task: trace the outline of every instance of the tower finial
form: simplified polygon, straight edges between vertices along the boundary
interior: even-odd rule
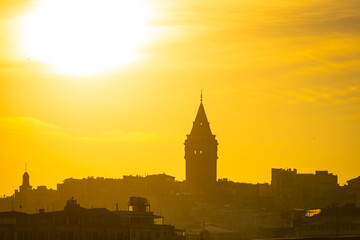
[[[203,101],[203,97],[202,90],[201,88],[201,100],[200,98],[201,102]]]

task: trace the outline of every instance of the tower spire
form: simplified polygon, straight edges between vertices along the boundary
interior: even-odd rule
[[[193,126],[185,141],[185,150],[186,172],[186,186],[189,191],[200,192],[211,192],[217,180],[217,149],[218,143],[210,128],[209,122],[206,115],[203,104],[203,97],[202,90],[201,88],[200,105],[194,121]]]

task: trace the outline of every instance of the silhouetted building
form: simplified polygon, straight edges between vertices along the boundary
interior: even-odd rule
[[[272,168],[272,174],[271,185],[273,193],[279,204],[286,207],[318,208],[330,205],[333,202],[339,202],[339,192],[340,188],[337,181],[337,176],[332,174],[327,171],[317,171],[313,174],[303,173],[299,174],[296,169],[276,169]]]
[[[146,199],[142,198],[131,198],[129,204],[135,204],[137,206],[136,211],[118,211],[112,212],[104,208],[96,208],[90,209],[82,208],[74,199],[68,200],[66,205],[63,211],[46,212],[41,208],[37,214],[31,214],[16,212],[4,212],[0,213],[0,239],[35,240],[55,239],[62,240],[101,240],[105,239],[110,240],[170,240],[185,239],[185,232],[181,230],[176,230],[173,226],[163,224],[163,218],[155,215],[149,211],[149,205]]]
[[[23,175],[23,179],[22,184],[19,188],[21,192],[22,191],[31,190],[32,188],[32,186],[30,184],[30,179],[29,181],[30,176],[29,176],[28,172],[25,172]]]
[[[155,199],[160,199],[165,202],[179,191],[178,186],[175,182],[174,177],[164,174],[158,174],[156,175],[148,175],[144,177],[140,176],[125,176],[121,179],[103,178],[96,178],[90,177],[82,179],[72,179],[74,178],[65,179],[63,183],[57,185],[57,191],[59,198],[63,202],[73,196],[81,202],[84,207],[105,207],[111,210],[114,210],[116,201],[120,203],[120,209],[126,209],[126,200],[133,196],[143,196],[151,200],[153,205],[156,204],[154,209],[159,210],[156,206],[158,206]]]
[[[23,174],[23,180],[22,184],[19,188],[19,190],[15,190],[15,192],[12,198],[11,209],[16,210],[32,213],[36,212],[40,208],[46,209],[47,211],[56,209],[55,207],[58,202],[58,196],[56,190],[49,189],[45,186],[38,186],[37,188],[33,188],[30,184],[28,171]]]
[[[146,198],[140,197],[131,197],[129,201],[128,207],[128,211],[135,212],[150,212],[150,205]]]
[[[349,199],[351,199],[352,200],[348,202],[354,203],[357,207],[360,207],[360,177],[358,177],[347,181],[347,185],[345,186],[347,189],[347,194]]]
[[[201,98],[201,101],[192,129],[185,142],[186,177],[186,184],[189,191],[196,192],[205,192],[214,189],[217,179],[217,149],[218,143],[211,131]]]

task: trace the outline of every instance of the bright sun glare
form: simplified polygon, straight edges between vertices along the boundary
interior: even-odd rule
[[[21,44],[26,53],[28,58],[49,64],[59,73],[81,75],[89,75],[99,73],[125,65],[142,57],[139,52],[139,48],[150,42],[152,38],[152,28],[150,22],[154,16],[154,7],[149,0],[39,0],[30,13],[21,19]]]

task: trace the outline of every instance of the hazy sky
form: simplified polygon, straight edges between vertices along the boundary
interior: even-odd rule
[[[41,23],[47,23],[46,27],[24,34],[23,16],[37,13],[35,9],[49,0],[0,0],[0,194],[11,194],[20,183],[26,161],[32,186],[45,185],[55,188],[64,178],[95,176],[120,178],[124,175],[166,173],[180,180],[185,178],[184,140],[190,132],[199,104],[201,88],[204,93],[204,105],[212,130],[219,142],[218,177],[241,182],[270,182],[271,167],[296,168],[301,172],[313,172],[317,170],[327,170],[338,175],[341,185],[360,174],[360,2],[356,0],[337,1],[333,0],[290,1],[280,0],[259,1],[255,0],[233,0],[211,1],[187,0],[140,0],[150,5],[140,4],[126,14],[112,19],[100,0],[82,0],[62,1],[62,11],[42,15]],[[81,60],[75,53],[86,53],[86,60],[94,66],[107,63],[108,58],[114,59],[109,70],[94,74],[71,74],[54,70],[53,63],[60,59],[76,68]],[[122,53],[134,42],[140,42],[135,49],[137,58]],[[78,32],[68,32],[75,15],[81,27]],[[37,38],[49,30],[56,39]],[[71,8],[74,3],[84,4],[84,11]],[[143,11],[151,14],[140,21],[137,16]],[[47,55],[49,62],[36,55],[37,51]],[[127,34],[128,24],[135,35]],[[31,46],[30,53],[24,50],[24,45]],[[140,29],[135,23],[146,21]],[[129,59],[128,63],[119,62],[118,55],[123,60]],[[57,24],[66,22],[60,31]],[[56,24],[51,22],[58,16]]]

